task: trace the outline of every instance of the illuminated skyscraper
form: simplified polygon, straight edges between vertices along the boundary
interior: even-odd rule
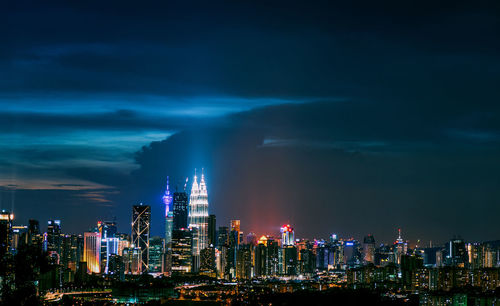
[[[150,231],[151,209],[150,205],[143,205],[142,203],[139,205],[133,205],[132,224],[132,243],[135,247],[140,249],[141,255],[141,271],[148,271],[149,255],[149,243]]]
[[[47,236],[46,251],[52,256],[60,257],[61,253],[61,221],[59,220],[49,220],[48,223],[47,232]]]
[[[141,249],[136,247],[127,247],[123,249],[123,255],[122,257],[124,262],[124,266],[125,274],[130,274],[137,275],[142,273],[142,267],[141,260],[142,262],[141,255],[142,257]]]
[[[108,258],[113,254],[117,254],[118,239],[115,236],[117,232],[117,226],[115,221],[97,221],[97,229],[101,236],[101,271],[107,274],[108,272]],[[109,246],[112,249],[108,249]]]
[[[288,224],[283,226],[282,226],[280,232],[281,230],[281,234],[282,242],[281,240],[282,246],[283,247],[288,246],[292,246],[295,244],[294,235],[294,231],[292,227]]]
[[[408,246],[406,242],[402,239],[401,230],[402,229],[398,229],[398,237],[394,244],[395,250],[396,264],[397,262],[398,266],[401,262],[401,256],[406,254],[408,249]]]
[[[106,260],[105,265],[105,273],[107,274],[109,271],[109,260],[112,256],[113,255],[118,255],[118,251],[120,242],[119,238],[115,237],[109,237],[107,238],[102,240],[101,242],[106,244],[106,248],[105,259]]]
[[[187,229],[182,229],[173,231],[171,249],[171,269],[173,274],[179,274],[188,273],[192,271],[192,232]]]
[[[280,230],[281,234],[281,248],[279,254],[279,269],[281,274],[286,275],[295,275],[297,271],[297,250],[295,247],[294,231],[292,227],[288,224],[282,226]]]
[[[118,234],[116,235],[119,240],[118,245],[118,250],[117,254],[120,256],[124,255],[123,254],[123,250],[126,248],[129,248],[130,246],[129,236],[126,234]]]
[[[100,273],[100,264],[101,242],[101,234],[98,232],[84,232],[84,256],[83,260],[87,263],[88,272],[93,273]]]
[[[200,251],[200,273],[202,273],[206,275],[213,276],[215,277],[216,268],[215,253],[215,248],[213,247],[209,247]]]
[[[1,210],[0,215],[0,258],[3,258],[3,255],[7,253],[9,250],[12,240],[12,221],[14,217],[11,213],[5,210]]]
[[[236,255],[236,279],[249,279],[253,277],[252,260],[252,253],[251,246],[247,244],[242,244],[238,249]]]
[[[363,246],[364,258],[364,262],[367,263],[374,263],[375,255],[375,240],[373,236],[374,235],[369,235],[365,237],[364,236]]]
[[[62,246],[61,248],[62,252],[60,258],[60,264],[73,270],[76,271],[77,265],[81,259],[81,253],[83,248],[82,241],[84,244],[83,238],[79,235],[71,235],[65,234],[67,235],[62,235]]]
[[[240,239],[240,232],[241,234],[240,228],[240,224],[241,224],[240,220],[231,220],[230,223],[231,229],[230,233],[232,238],[235,239],[234,242],[234,244],[238,245],[243,242]]]
[[[19,226],[12,226],[12,237],[11,250],[16,250],[20,247],[28,244],[28,226],[25,226],[21,225]]]
[[[189,227],[193,232],[193,256],[199,257],[201,250],[208,247],[208,195],[203,172],[198,186],[196,174],[195,175],[190,197],[189,210]],[[193,268],[197,269],[198,265]]]
[[[170,192],[169,187],[169,178],[167,175],[167,183],[165,192],[163,198],[163,203],[165,206],[165,244],[167,247],[171,243],[173,226],[173,220],[174,214],[172,205],[173,199],[173,197]]]
[[[163,266],[164,268],[164,256],[165,246],[164,239],[160,237],[150,237],[149,254],[149,273],[160,273],[164,271]]]

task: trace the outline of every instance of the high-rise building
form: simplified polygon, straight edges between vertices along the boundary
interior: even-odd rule
[[[124,262],[123,257],[115,254],[112,254],[108,259],[109,264],[108,265],[108,270],[107,274],[115,276],[116,279],[124,280],[125,267],[125,263]]]
[[[106,244],[105,261],[104,269],[104,273],[108,274],[109,272],[109,259],[114,255],[119,255],[120,238],[116,237],[109,237],[105,239],[102,239],[102,244]]]
[[[162,273],[164,269],[163,270],[164,263],[165,241],[162,237],[151,237],[149,244],[149,273]]]
[[[126,274],[130,274],[137,275],[142,273],[142,253],[140,248],[136,247],[127,247],[123,249],[123,254],[122,258],[124,263],[124,269]]]
[[[173,197],[170,192],[169,187],[169,178],[167,175],[167,183],[165,192],[163,198],[162,196],[163,202],[165,206],[165,245],[168,247],[171,242],[172,237],[173,223],[174,213],[172,204],[173,202]]]
[[[0,258],[4,258],[2,257],[9,251],[12,241],[12,222],[14,218],[14,215],[9,212],[5,210],[1,210],[0,213]]]
[[[453,266],[464,268],[468,261],[468,254],[464,240],[459,238],[454,238],[449,241],[448,246],[448,256],[446,257],[448,265]]]
[[[20,247],[28,244],[28,226],[25,226],[22,225],[18,226],[12,226],[12,239],[11,248],[12,250],[16,250]]]
[[[220,248],[223,246],[227,246],[229,243],[229,231],[228,227],[224,227],[224,226],[218,228],[218,234],[217,247]]]
[[[238,245],[243,242],[240,239],[240,223],[241,225],[240,220],[231,220],[230,223],[230,228],[231,236],[235,235],[234,236],[236,240],[235,241],[236,245]]]
[[[55,257],[59,258],[61,254],[61,221],[59,220],[49,220],[48,223],[46,239],[46,251],[48,252],[51,257]]]
[[[203,273],[210,276],[215,276],[216,269],[215,254],[215,248],[213,247],[209,247],[202,250],[201,249],[200,258],[200,273]]]
[[[130,247],[130,242],[129,237],[127,234],[121,233],[119,234],[116,235],[116,236],[119,240],[118,246],[118,250],[117,254],[121,256],[123,255],[123,250]]]
[[[174,192],[173,197],[173,230],[176,230],[188,228],[188,196],[185,190],[181,192]]]
[[[375,255],[375,240],[372,234],[367,236],[365,236],[363,241],[364,261],[366,263],[374,263]]]
[[[344,242],[343,254],[344,264],[350,267],[354,267],[360,265],[362,261],[362,258],[360,250],[361,248],[360,243],[356,240],[349,240]]]
[[[193,246],[194,265],[193,267],[196,272],[199,267],[199,259],[200,251],[208,247],[208,195],[204,175],[202,172],[200,183],[198,186],[196,174],[195,175],[190,197],[189,210],[189,227],[192,231],[193,237]]]
[[[76,272],[77,264],[81,259],[78,255],[78,235],[71,235],[67,234],[62,236],[62,250],[60,258],[60,262],[65,268],[69,268]]]
[[[246,244],[242,244],[238,249],[236,255],[236,279],[250,279],[253,277],[252,260],[252,256],[251,245]]]
[[[295,245],[294,235],[294,231],[292,227],[288,224],[282,226],[280,232],[281,230],[281,241],[282,247]]]
[[[29,243],[32,244],[36,244],[40,246],[41,242],[41,239],[39,221],[37,220],[31,219],[29,220],[28,231],[28,235]]]
[[[307,248],[305,249],[301,249],[299,252],[299,271],[297,271],[301,274],[313,274],[315,270],[316,263],[315,260],[316,258],[314,254],[312,249]]]
[[[142,203],[139,205],[134,205],[132,213],[132,243],[135,247],[140,249],[141,255],[141,271],[148,271],[149,257],[149,243],[150,231],[151,209],[150,205],[143,205]]]
[[[279,258],[280,273],[284,275],[291,276],[296,275],[297,273],[297,250],[295,246],[291,245],[285,245],[280,249]]]
[[[117,226],[115,221],[99,221],[98,224],[98,231],[100,232],[102,240],[103,239],[105,239],[109,237],[115,237],[115,236],[117,232]]]
[[[255,249],[255,275],[259,277],[266,276],[268,275],[268,257],[267,238],[266,236],[262,236],[259,240],[259,241]]]
[[[109,265],[108,260],[110,255],[117,254],[118,250],[118,238],[115,237],[117,233],[117,226],[115,221],[98,221],[97,226],[97,230],[101,236],[101,269],[104,273],[108,274],[108,267]]]
[[[101,234],[98,232],[84,232],[84,254],[83,259],[87,264],[87,268],[89,273],[100,273],[101,243]]]
[[[173,274],[179,274],[188,273],[192,271],[192,231],[186,229],[173,230],[171,249],[171,269]]]
[[[259,238],[257,246],[255,249],[255,276],[275,276],[281,273],[280,268],[280,254],[282,254],[279,248],[277,241],[273,237],[267,236],[263,236]]]
[[[214,214],[210,214],[208,218],[208,246],[214,246],[214,248],[217,244],[216,225],[216,217]]]

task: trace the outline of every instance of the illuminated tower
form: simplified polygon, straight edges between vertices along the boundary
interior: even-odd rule
[[[168,246],[171,242],[172,237],[173,221],[173,206],[172,208],[173,197],[170,192],[169,187],[169,178],[167,175],[167,184],[164,196],[163,197],[163,202],[165,206],[165,244],[168,248]]]
[[[397,264],[399,265],[401,262],[401,257],[402,255],[406,255],[408,247],[406,242],[402,239],[401,230],[402,229],[398,229],[398,237],[394,244],[395,252],[395,259]]]
[[[201,250],[208,247],[208,194],[204,177],[204,174],[202,173],[200,184],[197,183],[197,176],[195,174],[190,197],[189,210],[189,227],[193,232],[193,256],[199,257]]]
[[[281,233],[282,239],[281,244],[282,242],[282,247],[291,246],[292,246],[295,244],[294,237],[294,232],[293,228],[289,225],[285,225],[281,227]]]
[[[295,275],[297,271],[297,250],[295,246],[294,231],[292,227],[288,224],[281,227],[281,248],[279,251],[279,262],[278,262],[280,273],[284,275]]]
[[[148,271],[149,257],[149,247],[150,229],[151,207],[148,205],[142,205],[143,204],[133,206],[132,225],[132,243],[136,248],[140,248],[141,256],[141,271]]]
[[[89,273],[100,273],[101,241],[101,234],[98,232],[84,232],[84,256],[83,261],[87,263],[87,268]]]

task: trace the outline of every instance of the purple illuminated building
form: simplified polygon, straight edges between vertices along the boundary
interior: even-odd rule
[[[173,198],[170,192],[169,187],[169,178],[167,175],[167,183],[165,192],[163,198],[163,202],[165,206],[165,243],[168,247],[169,242],[170,244],[172,240],[173,218],[173,208],[172,206]]]

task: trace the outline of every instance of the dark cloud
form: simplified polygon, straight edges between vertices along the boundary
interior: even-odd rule
[[[102,113],[61,113],[23,112],[0,112],[0,129],[6,131],[15,132],[40,131],[41,128],[43,131],[60,132],[64,133],[70,130],[84,129],[91,130],[149,130],[153,129],[160,130],[172,130],[181,128],[186,125],[185,118],[172,117],[168,118],[144,114],[129,110],[118,110],[114,112]]]
[[[0,66],[5,73],[0,86],[3,92],[57,92],[76,92],[174,95],[225,94],[240,96],[332,96],[376,93],[381,90],[409,91],[416,82],[422,87],[430,87],[437,82],[449,90],[461,84],[480,86],[489,80],[498,68],[498,8],[496,4],[474,6],[453,2],[436,4],[391,2],[387,3],[344,3],[325,1],[313,5],[296,3],[201,3],[188,5],[170,2],[152,6],[127,3],[72,5],[65,3],[54,4],[8,5],[4,19],[9,26],[3,27],[5,52],[0,55]]]
[[[456,233],[472,239],[492,238],[499,234],[491,231],[496,221],[483,215],[482,211],[493,209],[500,198],[498,191],[500,163],[497,156],[500,152],[500,142],[479,143],[462,138],[449,138],[441,132],[444,123],[453,120],[443,113],[443,124],[428,124],[427,118],[398,117],[359,116],[357,103],[352,100],[349,104],[323,103],[269,107],[232,116],[236,123],[230,128],[194,128],[179,133],[161,142],[155,142],[138,153],[136,160],[141,168],[133,172],[136,201],[145,200],[153,205],[157,215],[161,215],[160,198],[166,176],[170,175],[181,181],[184,176],[193,174],[193,168],[204,166],[208,180],[212,212],[216,213],[222,225],[234,218],[241,218],[243,229],[275,234],[280,223],[292,222],[298,235],[313,238],[335,232],[360,238],[364,234],[371,233],[390,242],[395,228],[402,227],[411,239],[445,239]],[[284,139],[277,145],[265,144],[269,136]],[[157,217],[155,226],[159,228],[161,221]],[[474,221],[481,219],[481,227]],[[337,121],[341,116],[347,120]],[[293,136],[294,142],[287,141]]]

